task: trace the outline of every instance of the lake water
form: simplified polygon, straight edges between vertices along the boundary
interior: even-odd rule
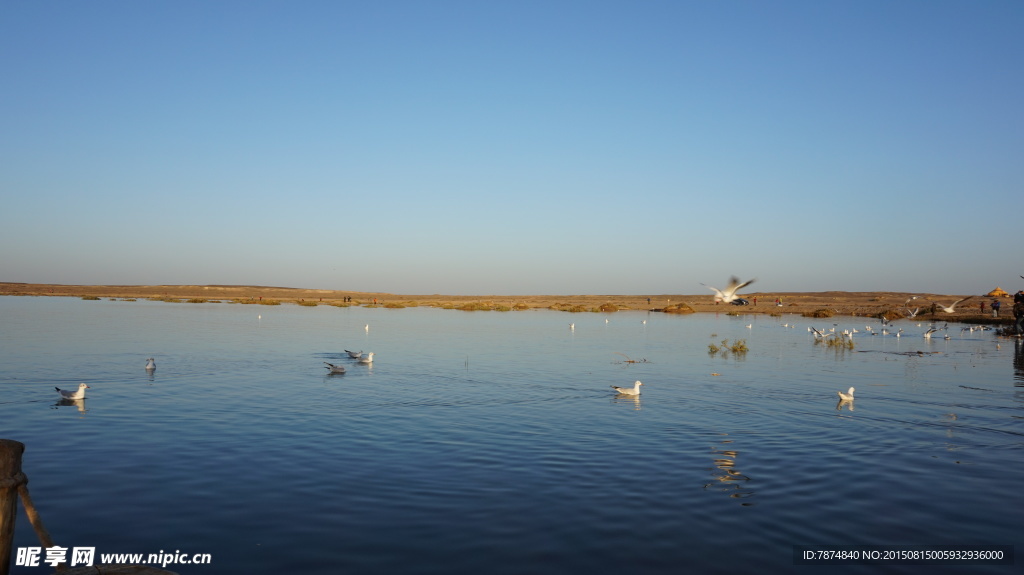
[[[23,465],[38,511],[57,544],[109,553],[210,553],[210,565],[167,565],[184,574],[320,573],[817,573],[821,567],[794,564],[794,545],[1012,545],[1024,550],[1024,350],[1012,340],[949,326],[950,340],[921,338],[928,323],[902,320],[903,338],[865,333],[878,320],[844,317],[816,320],[794,316],[667,315],[658,313],[470,312],[424,308],[389,309],[77,300],[66,298],[0,297],[0,436],[27,444]],[[1016,573],[1019,566],[911,566],[888,564],[829,567],[841,573]],[[853,350],[815,343],[809,327],[855,329]],[[81,381],[91,386],[83,403],[59,406],[54,387],[73,388]],[[14,547],[39,545],[20,510]],[[746,341],[747,353],[709,353],[722,339]],[[609,386],[631,386],[636,379],[644,383],[639,399],[618,396]],[[372,367],[353,363],[343,349],[375,352]],[[856,387],[854,404],[838,404],[837,391]],[[323,362],[344,364],[348,373],[329,377]],[[48,567],[14,567],[15,574],[48,573]],[[154,374],[143,369],[150,356],[157,358]]]

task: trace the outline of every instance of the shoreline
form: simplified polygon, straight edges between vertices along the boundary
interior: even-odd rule
[[[552,309],[574,312],[612,312],[620,310],[671,312],[679,305],[682,313],[718,313],[779,315],[793,313],[804,315],[818,313],[820,318],[838,315],[874,317],[885,314],[895,317],[905,317],[907,307],[920,309],[918,318],[929,321],[938,320],[995,324],[1011,323],[1012,296],[996,298],[1003,303],[999,318],[991,317],[990,304],[994,298],[984,295],[974,295],[957,306],[955,313],[947,314],[940,309],[933,315],[930,311],[932,301],[945,305],[971,294],[944,294],[889,292],[746,292],[741,295],[752,303],[744,307],[714,303],[712,294],[588,295],[483,295],[461,296],[437,294],[417,295],[259,286],[215,285],[82,285],[0,282],[0,295],[95,298],[102,299],[149,299],[198,303],[205,301],[272,305],[276,302],[310,306],[314,305],[400,307],[440,307],[451,309],[507,311],[533,309]],[[985,302],[985,314],[979,307]]]

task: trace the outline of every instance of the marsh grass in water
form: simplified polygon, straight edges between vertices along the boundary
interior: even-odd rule
[[[715,355],[721,352],[724,356],[731,352],[736,355],[742,355],[750,351],[744,339],[735,339],[731,345],[727,338],[720,341],[721,347],[713,343],[708,345],[708,353],[711,355]]]
[[[833,337],[827,337],[823,339],[816,338],[814,341],[814,345],[820,345],[824,342],[827,348],[836,348],[855,349],[855,343],[851,338],[836,336]]]

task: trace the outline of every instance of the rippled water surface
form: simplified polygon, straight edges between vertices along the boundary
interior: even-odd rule
[[[793,564],[793,545],[817,544],[1024,544],[1024,409],[1024,351],[1015,341],[949,326],[950,340],[921,338],[928,324],[902,320],[903,338],[867,335],[878,320],[843,317],[815,321],[796,316],[665,315],[656,313],[468,312],[422,308],[388,309],[75,300],[67,298],[0,297],[0,436],[26,443],[24,468],[41,517],[58,545],[95,547],[98,553],[210,553],[212,565],[168,565],[181,574],[322,573],[777,573],[821,570]],[[815,343],[809,327],[859,330],[852,350]],[[83,402],[59,405],[54,387],[74,388],[80,381],[92,386]],[[723,340],[746,340],[747,353],[708,353]],[[14,546],[39,545],[21,514]],[[375,351],[372,367],[353,363],[343,349]],[[1015,566],[943,568],[940,572],[1014,572]],[[610,385],[629,386],[644,382],[640,399],[617,396]],[[854,404],[838,404],[837,391],[856,387]],[[880,572],[936,572],[936,567],[889,567]],[[347,374],[328,376],[323,361],[346,365]],[[880,567],[848,566],[835,571],[876,574]],[[157,358],[155,374],[143,370],[149,356]],[[16,567],[13,573],[44,573],[47,569]]]

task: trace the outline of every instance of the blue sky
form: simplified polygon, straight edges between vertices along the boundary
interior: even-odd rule
[[[1024,287],[1019,235],[1024,167],[1024,3],[1016,1],[657,2],[425,1],[5,2],[0,9],[0,197],[0,281],[88,284],[248,284],[418,294],[707,294],[700,282],[721,286],[730,275],[759,278],[754,291],[872,290],[965,294]]]

